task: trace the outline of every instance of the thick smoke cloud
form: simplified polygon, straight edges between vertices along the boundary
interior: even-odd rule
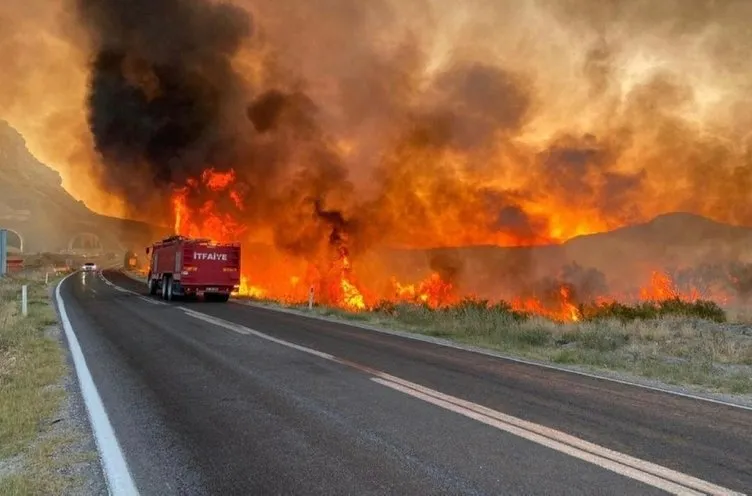
[[[305,257],[318,252],[334,231],[346,237],[354,255],[380,245],[407,247],[547,243],[646,220],[667,211],[690,211],[732,223],[752,224],[752,208],[746,198],[752,181],[748,58],[752,42],[746,23],[752,10],[746,1],[667,0],[528,2],[473,0],[459,4],[447,0],[286,2],[268,0],[213,2],[206,0],[68,0],[67,32],[51,28],[53,16],[33,7],[0,6],[2,53],[40,53],[38,68],[4,57],[10,76],[1,82],[0,107],[34,144],[58,154],[52,165],[98,179],[101,188],[82,188],[79,195],[90,201],[106,191],[123,198],[128,216],[169,221],[171,192],[207,168],[236,171],[235,191],[242,199],[242,209],[226,198],[213,199],[244,224],[247,236]],[[25,121],[14,107],[34,108],[32,95],[44,95],[44,106]],[[47,42],[29,41],[20,34],[35,24]],[[199,187],[188,200],[199,206],[211,192]],[[52,76],[79,90],[40,84]]]
[[[173,185],[199,175],[207,165],[226,164],[223,146],[229,137],[225,134],[231,106],[235,104],[241,84],[230,63],[243,39],[252,35],[251,17],[243,10],[226,4],[212,5],[203,1],[163,0],[156,1],[94,0],[78,0],[80,17],[89,28],[97,47],[91,67],[89,103],[89,121],[96,148],[105,163],[102,179],[107,187],[120,190],[134,205],[141,204],[154,194],[142,176],[133,176],[143,166],[157,188]]]
[[[313,206],[331,189],[343,189],[346,173],[316,123],[317,106],[304,92],[273,89],[255,95],[232,64],[242,45],[252,40],[253,24],[251,13],[231,4],[215,4],[200,0],[125,1],[121,0],[78,0],[78,12],[96,47],[90,69],[89,122],[95,145],[102,158],[101,180],[104,186],[121,194],[135,211],[147,205],[169,219],[171,193],[189,181],[196,181],[208,167],[218,173],[237,171],[239,181],[232,191],[241,201],[213,201],[214,206],[252,228],[285,210],[290,214],[273,228],[275,243],[283,249],[299,254],[316,252],[328,223],[335,234],[343,230],[341,224]],[[187,189],[185,195],[188,206],[201,206],[210,193],[201,185]]]

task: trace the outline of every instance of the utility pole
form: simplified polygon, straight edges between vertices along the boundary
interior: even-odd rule
[[[7,229],[0,229],[0,277],[6,276],[7,272]]]

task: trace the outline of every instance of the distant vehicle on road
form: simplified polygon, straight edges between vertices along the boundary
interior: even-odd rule
[[[135,270],[138,265],[138,257],[133,251],[129,250],[125,252],[124,261],[124,267],[129,270]]]
[[[215,243],[208,239],[198,239],[179,236],[171,236],[146,248],[146,254],[151,256],[147,280],[150,295],[160,294],[163,299],[170,301],[180,296],[203,296],[205,300],[227,302],[232,292],[240,287],[240,245],[236,243]]]
[[[91,262],[87,262],[83,264],[82,269],[83,271],[88,272],[95,271],[97,270],[97,266],[95,263]]]

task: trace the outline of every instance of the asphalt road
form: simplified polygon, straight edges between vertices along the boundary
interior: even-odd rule
[[[145,495],[192,494],[506,494],[640,495],[682,493],[674,484],[691,486],[686,475],[746,494],[752,489],[752,411],[715,404],[494,358],[465,351],[235,303],[179,302],[168,304],[145,296],[145,286],[119,273],[106,270],[105,277],[127,292],[109,285],[99,274],[76,274],[64,281],[61,291],[66,310],[140,493]],[[630,461],[629,456],[684,474],[679,480]],[[728,493],[717,487],[698,493]]]

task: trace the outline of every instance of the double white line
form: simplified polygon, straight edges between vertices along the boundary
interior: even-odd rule
[[[514,417],[465,400],[457,398],[356,363],[319,351],[276,338],[250,328],[183,307],[178,307],[189,316],[240,334],[251,335],[331,361],[353,368],[373,376],[371,380],[379,384],[517,436],[649,485],[675,495],[715,495],[742,496],[743,494],[659,465],[629,456],[583,440],[560,431]]]
[[[395,377],[389,378],[375,377],[373,381],[383,385],[483,423],[501,430],[636,480],[676,495],[741,495],[728,489],[664,467],[617,452],[547,427],[536,424],[463,400],[424,387]]]

